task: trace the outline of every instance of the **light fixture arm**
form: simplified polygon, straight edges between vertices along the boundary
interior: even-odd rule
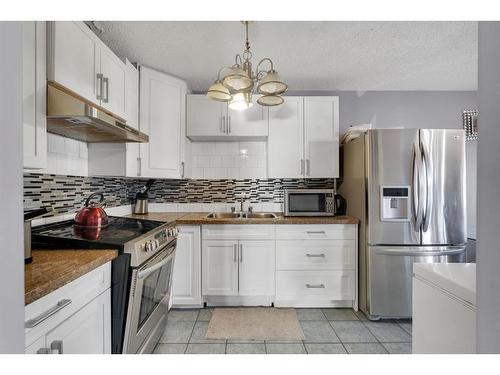
[[[225,69],[229,69],[233,68],[228,66],[224,66],[220,68],[217,75],[217,81],[220,81],[220,76],[221,72]]]
[[[271,59],[266,57],[266,58],[261,59],[257,65],[256,70],[256,77],[259,77],[260,73],[261,74],[266,72],[264,70],[260,71],[259,70],[260,65],[265,62],[268,61],[270,65],[270,69],[271,71],[274,70],[273,63]]]
[[[240,54],[237,54],[235,57],[235,66],[237,66],[241,67],[243,64],[243,60]]]

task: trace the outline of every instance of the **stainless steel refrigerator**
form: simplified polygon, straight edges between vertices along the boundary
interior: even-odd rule
[[[347,214],[360,219],[359,238],[359,293],[360,307],[371,319],[412,317],[412,265],[417,262],[435,263],[465,262],[466,241],[465,144],[463,129],[373,129],[343,146],[343,168],[341,185],[339,191],[347,200]]]

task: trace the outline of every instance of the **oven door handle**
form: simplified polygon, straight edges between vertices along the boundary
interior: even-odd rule
[[[174,252],[172,252],[165,258],[152,266],[142,270],[138,271],[137,276],[138,279],[142,279],[148,276],[155,271],[162,267],[166,264],[171,261],[172,257],[174,256]]]

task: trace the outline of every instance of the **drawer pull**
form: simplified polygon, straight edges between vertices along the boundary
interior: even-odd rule
[[[323,257],[324,259],[325,255],[324,253],[318,254],[313,254],[307,253],[306,256],[311,258],[322,257]]]
[[[307,234],[326,234],[326,232],[324,231],[306,231]]]
[[[32,328],[38,325],[47,319],[52,316],[65,307],[69,305],[72,301],[69,299],[64,299],[59,301],[56,305],[48,310],[42,314],[33,319],[28,320],[25,324],[26,329],[27,328]]]
[[[312,289],[321,288],[325,288],[325,285],[323,284],[306,284],[306,287]]]
[[[63,341],[61,340],[56,340],[51,343],[50,349],[52,354],[63,354]]]

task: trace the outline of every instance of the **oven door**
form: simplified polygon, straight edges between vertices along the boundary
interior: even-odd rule
[[[326,191],[322,189],[310,189],[306,190],[287,190],[285,194],[285,216],[334,216],[333,195],[333,190]]]
[[[131,354],[140,352],[143,345],[158,328],[160,322],[165,320],[169,305],[171,288],[176,241],[172,241],[153,258],[149,260],[141,266],[132,270],[129,304],[127,315],[123,353]]]

